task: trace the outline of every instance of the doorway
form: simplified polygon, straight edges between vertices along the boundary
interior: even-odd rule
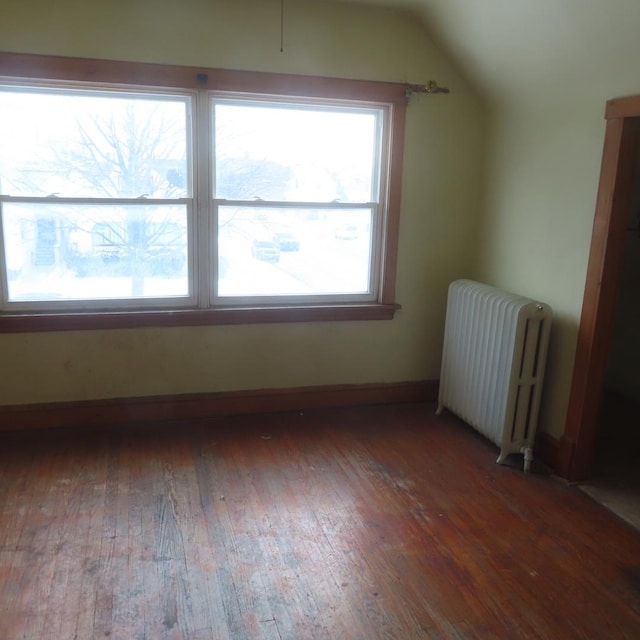
[[[640,254],[640,154],[636,154],[635,169],[622,256],[622,264],[618,287],[600,415],[597,430],[592,467],[589,480],[581,484],[582,489],[635,527],[640,530],[640,467],[637,462],[640,451],[640,375],[638,367],[640,360]]]
[[[606,130],[599,186],[583,304],[565,434],[569,455],[564,469],[569,480],[586,480],[592,475],[597,440],[601,431],[605,431],[607,427],[602,425],[602,420],[609,421],[600,409],[610,410],[609,405],[603,403],[604,388],[612,341],[617,296],[619,288],[635,178],[640,124],[640,96],[609,101],[606,108]]]

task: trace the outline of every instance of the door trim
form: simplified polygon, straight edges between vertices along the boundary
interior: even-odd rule
[[[635,167],[637,119],[640,115],[640,96],[610,100],[605,111],[606,127],[601,169],[584,295],[564,437],[574,444],[567,476],[571,480],[587,479],[591,470],[605,374],[615,312],[616,297],[621,273],[623,253]]]

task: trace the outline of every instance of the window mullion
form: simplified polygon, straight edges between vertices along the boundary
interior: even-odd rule
[[[212,205],[211,200],[212,186],[211,182],[213,154],[208,95],[203,91],[198,93],[195,101],[194,128],[194,199],[195,203],[194,222],[194,282],[199,308],[209,308],[212,300],[211,292],[213,273],[213,267],[212,216]]]

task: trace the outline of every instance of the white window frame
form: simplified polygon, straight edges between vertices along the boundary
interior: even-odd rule
[[[140,95],[179,96],[190,99],[192,105],[191,132],[191,197],[171,199],[145,199],[145,204],[173,204],[187,207],[190,286],[187,297],[135,299],[7,303],[5,260],[0,265],[0,285],[3,304],[0,314],[0,332],[148,326],[160,326],[334,320],[391,319],[399,306],[395,301],[395,284],[406,88],[398,84],[231,71],[76,59],[68,59],[0,53],[0,81],[17,86],[64,87],[116,92],[130,96]],[[324,202],[259,202],[259,206],[332,208],[372,207],[371,252],[371,286],[366,295],[270,296],[231,297],[218,295],[211,265],[217,262],[215,235],[217,209],[223,204],[253,205],[249,202],[216,199],[213,190],[213,170],[212,105],[215,100],[244,100],[285,104],[380,110],[382,127],[379,144],[379,200],[368,203],[342,203],[338,206]],[[54,198],[14,197],[4,194],[1,202],[17,202],[109,204],[140,204],[138,199]],[[101,76],[110,82],[96,82]]]
[[[27,93],[52,93],[66,95],[110,97],[151,100],[167,98],[185,102],[187,116],[185,126],[187,149],[187,175],[185,179],[189,185],[187,197],[171,198],[127,197],[69,197],[64,195],[46,196],[16,196],[0,191],[0,215],[4,204],[64,205],[117,206],[144,207],[155,206],[185,206],[187,228],[188,282],[188,294],[180,296],[156,297],[149,296],[121,298],[84,298],[69,300],[11,301],[8,295],[7,262],[4,257],[3,224],[0,216],[0,293],[0,311],[7,313],[52,313],[70,311],[118,310],[127,311],[162,308],[170,309],[195,307],[197,303],[193,280],[194,266],[193,240],[197,224],[194,202],[192,148],[196,133],[193,118],[197,94],[193,91],[169,91],[153,87],[143,89],[133,86],[81,84],[76,82],[36,82],[14,81],[0,78],[0,89],[23,91]]]
[[[386,209],[383,204],[386,199],[386,183],[382,178],[387,170],[387,148],[386,141],[389,137],[390,105],[367,102],[296,98],[278,99],[268,95],[237,95],[220,92],[210,92],[208,108],[210,132],[214,130],[213,112],[216,104],[268,105],[277,108],[291,108],[306,109],[323,108],[331,112],[374,113],[376,117],[376,131],[373,184],[371,189],[379,196],[373,201],[347,202],[228,199],[216,197],[213,177],[215,169],[215,140],[212,151],[212,164],[208,173],[212,177],[211,228],[217,230],[220,206],[233,206],[260,209],[310,209],[331,211],[371,209],[371,222],[368,291],[361,293],[329,294],[249,296],[220,296],[217,289],[217,278],[213,279],[211,290],[213,307],[232,305],[237,307],[261,305],[268,306],[278,306],[290,304],[315,304],[319,305],[375,302],[379,297],[380,261]],[[217,264],[217,248],[215,230],[211,235],[210,249],[212,258],[211,263]]]

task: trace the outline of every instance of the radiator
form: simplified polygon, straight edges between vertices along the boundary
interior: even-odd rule
[[[476,429],[500,448],[498,463],[503,463],[509,454],[524,453],[524,471],[530,472],[551,323],[551,311],[548,305],[469,280],[456,280],[449,285],[441,373],[437,414],[445,408]]]

